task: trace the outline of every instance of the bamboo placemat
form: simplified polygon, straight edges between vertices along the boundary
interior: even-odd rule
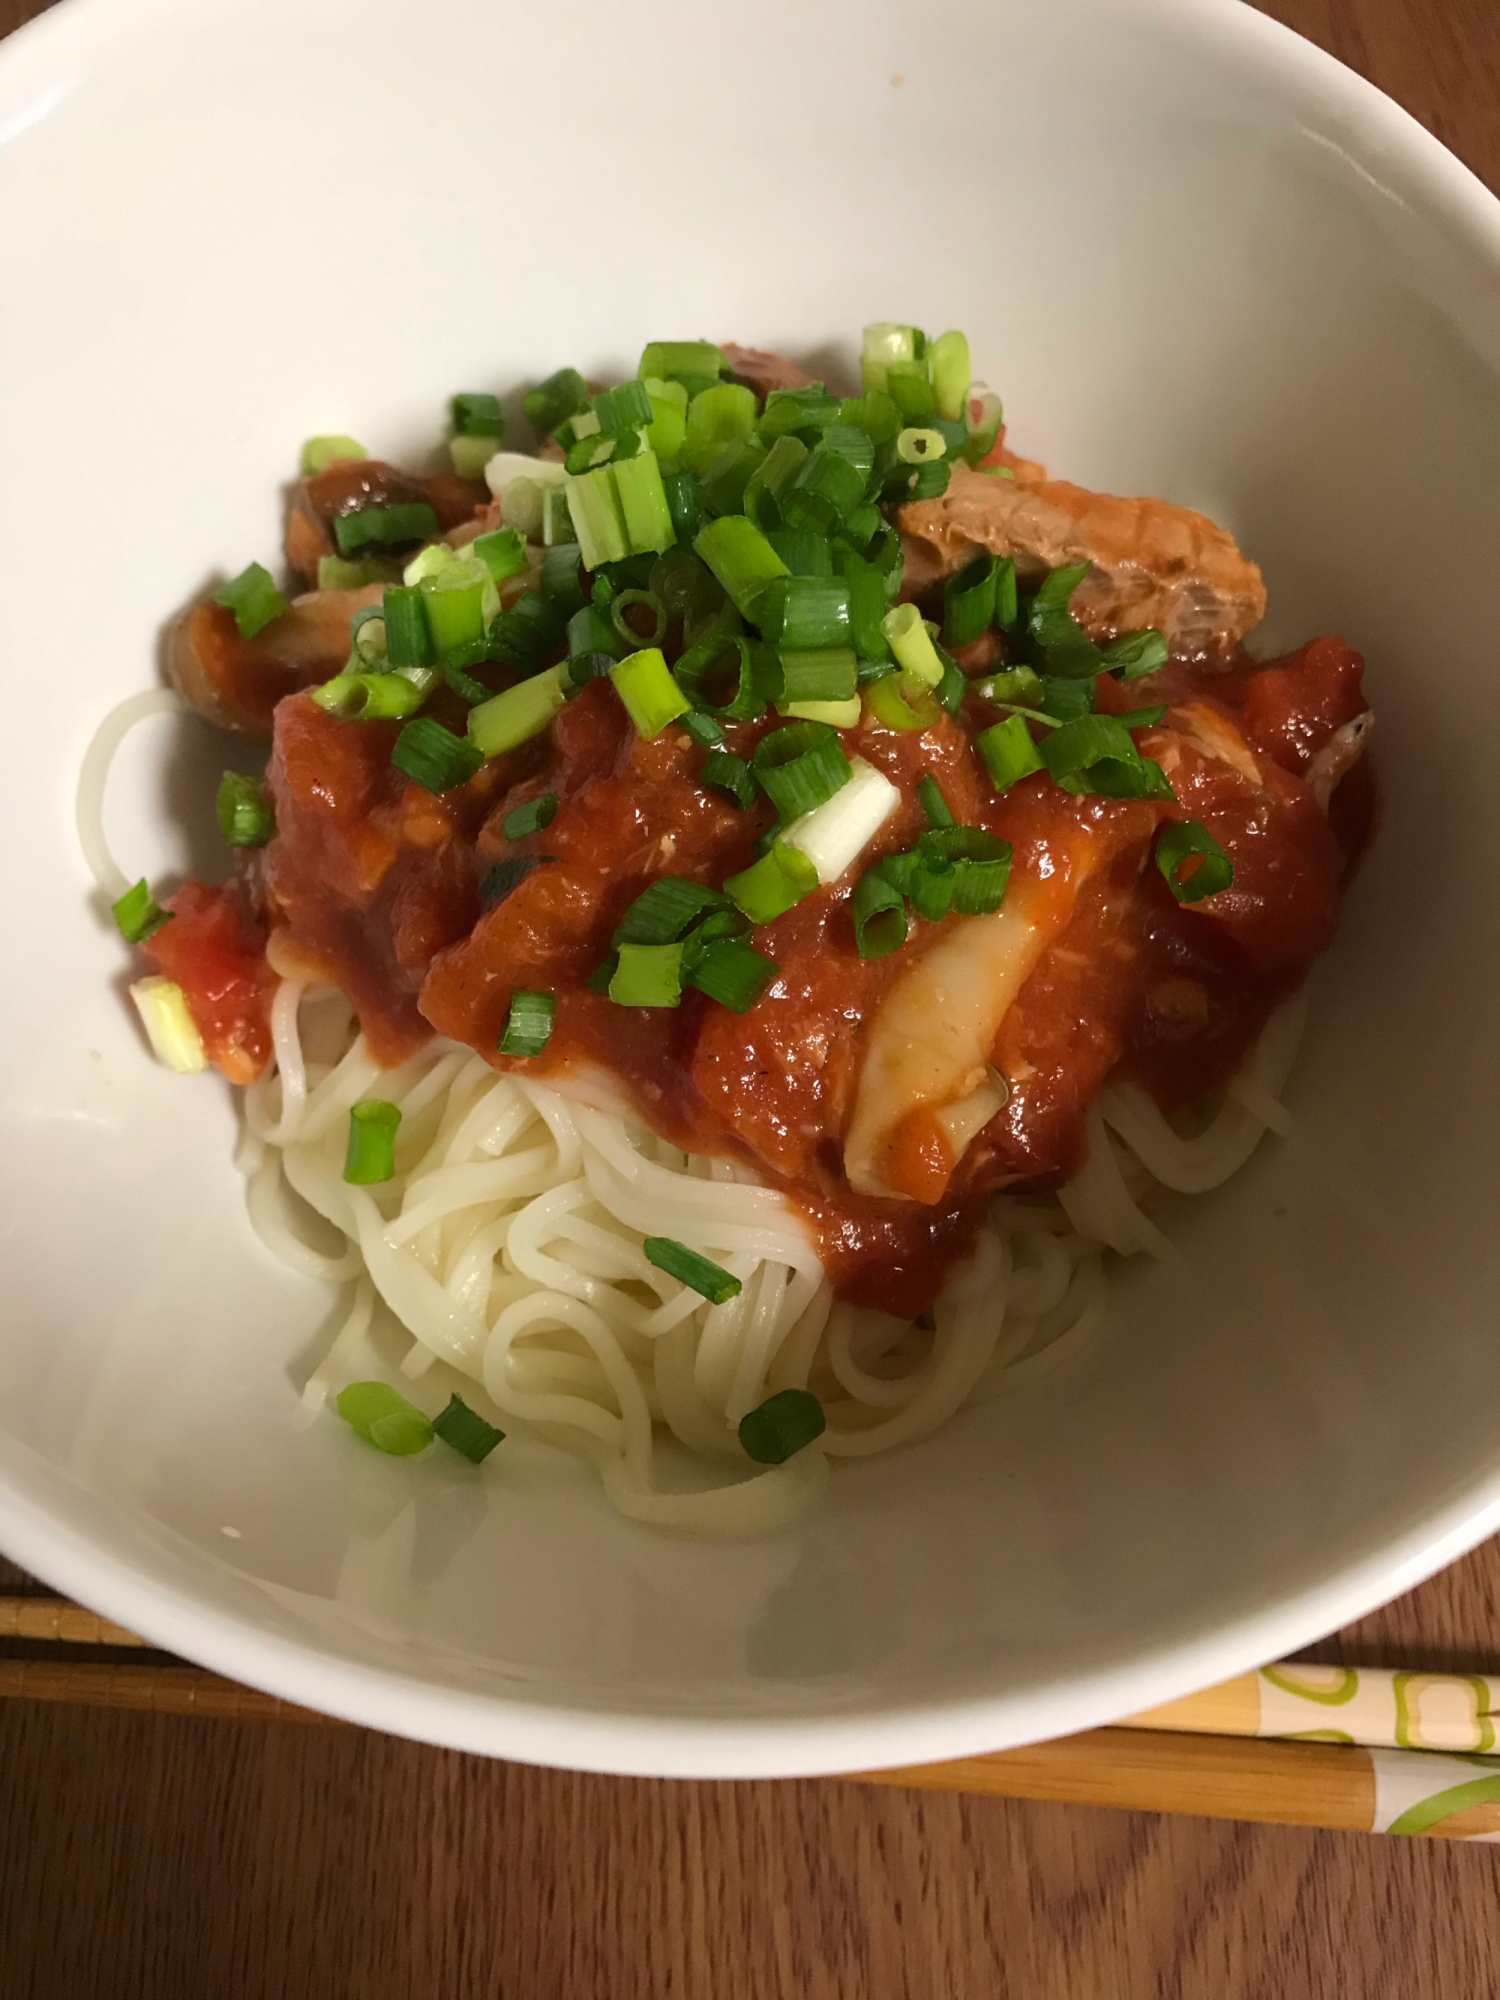
[[[1106,1728],[1047,1743],[925,1766],[853,1775],[858,1781],[1331,1828],[1500,1841],[1500,1756],[1496,1756],[1500,1677],[1281,1663]],[[159,1654],[137,1635],[65,1599],[34,1593],[0,1595],[0,1697],[171,1715],[343,1727],[339,1722]]]

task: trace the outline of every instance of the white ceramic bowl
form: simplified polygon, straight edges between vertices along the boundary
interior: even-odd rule
[[[168,1647],[251,1683],[387,1730],[534,1761],[668,1775],[807,1773],[947,1756],[1089,1726],[1282,1653],[1416,1581],[1500,1523],[1500,1232],[1496,1232],[1495,641],[1500,612],[1500,207],[1425,132],[1356,78],[1249,9],[1208,0],[1113,6],[992,0],[766,0],[762,7],[476,0],[72,0],[0,51],[4,653],[4,1320],[0,1340],[0,1544],[23,1564]],[[152,1067],[122,1003],[122,948],[92,905],[69,823],[72,773],[97,716],[155,673],[159,624],[216,566],[275,556],[280,486],[305,433],[350,428],[396,459],[427,450],[453,387],[513,387],[564,360],[627,373],[645,338],[703,333],[781,347],[847,374],[859,324],[884,315],[966,327],[1021,446],[1084,483],[1171,495],[1224,519],[1266,569],[1276,640],[1336,627],[1369,653],[1386,820],[1324,967],[1292,1096],[1296,1133],[1172,1222],[1181,1264],[1127,1274],[1110,1334],[1085,1364],[889,1460],[839,1467],[826,1506],[796,1531],[728,1548],[675,1541],[617,1519],[573,1464],[518,1446],[485,1472],[377,1459],[333,1424],[299,1429],[293,1379],[330,1307],[263,1255],[245,1222],[226,1091]],[[193,860],[224,745],[194,723],[140,737],[111,794],[117,845],[153,873]]]

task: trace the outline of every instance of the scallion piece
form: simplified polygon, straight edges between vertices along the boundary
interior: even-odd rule
[[[698,483],[698,500],[703,512],[712,517],[750,512],[745,503],[749,483],[763,464],[766,456],[765,449],[751,440],[730,444],[715,459]]]
[[[570,514],[581,549],[584,566],[591,571],[606,563],[621,560],[631,551],[616,487],[613,468],[607,465],[579,474],[567,473],[565,483]]]
[[[683,727],[694,740],[706,749],[721,749],[726,740],[722,726],[713,716],[700,709],[690,709],[682,717]]]
[[[1176,797],[1160,764],[1140,754],[1128,732],[1114,717],[1092,714],[1064,723],[1038,745],[1042,759],[1056,782],[1072,790],[1112,797]]]
[[[1121,726],[1130,731],[1152,727],[1159,723],[1167,712],[1168,704],[1158,702],[1138,709],[1116,714],[1114,718]]]
[[[936,723],[941,713],[930,687],[913,676],[900,671],[871,680],[863,688],[863,706],[873,718],[884,726],[897,731],[908,732],[928,729]]]
[[[808,447],[799,437],[789,434],[777,436],[768,453],[750,475],[743,494],[743,512],[765,531],[770,532],[779,526],[781,521],[780,496],[791,483],[808,457]],[[763,418],[761,436],[765,435]]]
[[[918,607],[911,603],[901,603],[892,608],[883,619],[883,629],[894,656],[902,669],[929,687],[936,688],[943,678],[944,668]]]
[[[689,648],[679,659],[674,670],[675,680],[689,693],[695,706],[710,706],[719,714],[733,720],[753,719],[762,713],[766,701],[758,680],[749,643],[740,636],[716,631]],[[713,701],[709,688],[722,684],[721,665],[732,663],[735,673],[734,687],[727,701]]]
[[[741,939],[727,938],[713,941],[687,956],[686,982],[736,1013],[743,1013],[756,1003],[779,971],[778,963]]]
[[[685,547],[691,546],[699,531],[700,519],[694,483],[690,473],[677,472],[663,475],[663,487],[673,526],[676,544]]]
[[[624,462],[612,465],[616,495],[630,551],[634,554],[664,551],[672,547],[677,538],[675,521],[655,452],[646,448]]]
[[[934,428],[908,427],[900,432],[896,440],[897,457],[904,464],[919,466],[946,456],[946,442],[941,432]]]
[[[876,448],[893,441],[901,428],[901,416],[891,398],[880,389],[855,398],[846,399],[839,405],[838,422],[864,431]]]
[[[676,1007],[680,1002],[684,946],[679,942],[658,945],[628,944],[618,947],[617,962],[607,988],[609,998],[619,1006]]]
[[[533,673],[553,660],[564,644],[567,634],[567,619],[559,604],[532,590],[521,595],[509,610],[501,612],[491,625],[489,638],[495,657],[525,673]]]
[[[440,657],[472,646],[485,636],[484,601],[486,590],[494,591],[483,564],[477,561],[450,565],[425,579],[419,584],[435,649]]]
[[[228,844],[239,847],[255,847],[265,845],[274,831],[274,814],[261,782],[250,775],[234,771],[225,771],[221,778],[216,797],[216,814],[221,833]]]
[[[157,1060],[176,1074],[201,1074],[209,1065],[199,1030],[180,985],[157,974],[130,983],[129,992]]]
[[[885,389],[908,426],[916,425],[936,414],[936,403],[928,363],[925,359],[893,363],[886,371]]]
[[[449,453],[453,471],[460,478],[476,482],[482,479],[487,466],[494,453],[497,441],[494,437],[457,435],[449,440]]]
[[[1170,656],[1167,643],[1162,633],[1153,627],[1122,635],[1106,643],[1102,649],[1104,670],[1117,675],[1122,682],[1127,682],[1154,672],[1166,664]]]
[[[388,1455],[414,1455],[428,1448],[435,1432],[431,1420],[390,1385],[375,1380],[348,1384],[338,1395],[335,1406],[340,1416],[367,1442]]]
[[[395,546],[433,539],[440,532],[437,516],[431,505],[423,500],[355,510],[338,516],[333,521],[334,537],[340,554],[348,556],[369,545]]]
[[[954,825],[933,829],[921,836],[917,848],[924,868],[952,870],[951,908],[960,915],[987,915],[1001,907],[1012,859],[1011,844],[978,827]]]
[[[501,822],[506,839],[516,840],[543,830],[551,824],[558,810],[559,798],[557,792],[548,792],[508,811]]]
[[[547,550],[543,560],[540,578],[542,594],[558,606],[559,610],[570,619],[588,601],[579,575],[580,549],[576,541],[559,544]]]
[[[311,700],[327,712],[342,719],[371,720],[390,720],[404,718],[415,713],[426,697],[427,688],[400,672],[346,672],[311,690]]]
[[[614,388],[600,392],[593,400],[592,409],[598,420],[601,433],[611,436],[620,436],[649,425],[654,415],[650,395],[643,381],[633,378]]]
[[[611,626],[624,648],[632,650],[660,645],[669,623],[669,615],[661,600],[649,590],[626,589],[617,594],[611,601],[609,615]],[[633,610],[649,614],[651,626],[649,631],[640,629],[626,615]]]
[[[654,1236],[645,1238],[642,1246],[645,1256],[650,1263],[716,1305],[722,1305],[742,1291],[742,1283],[725,1269],[674,1239]]]
[[[804,651],[782,650],[776,657],[776,671],[768,677],[771,697],[781,706],[811,703],[846,703],[857,695],[857,661],[853,649],[846,646]]]
[[[610,677],[639,734],[646,738],[655,737],[669,723],[687,711],[693,705],[672,675],[659,648],[649,647],[631,654],[610,668]]]
[[[277,588],[269,572],[259,562],[253,562],[214,594],[215,601],[232,611],[240,638],[251,639],[288,608],[287,601]]]
[[[457,436],[497,439],[503,435],[504,421],[499,401],[494,395],[482,392],[458,392],[451,398],[450,409],[453,430]]]
[[[729,899],[724,892],[687,878],[664,875],[653,880],[628,908],[610,940],[616,949],[626,944],[658,945],[680,941],[705,912],[727,908]]]
[[[999,437],[1003,422],[1003,406],[999,396],[971,382],[965,413],[969,436],[961,454],[971,466],[980,466],[993,450]]]
[[[1048,674],[1043,676],[1038,706],[1044,714],[1062,723],[1093,713],[1096,705],[1096,678],[1092,675],[1074,677],[1067,675]]]
[[[1171,821],[1160,829],[1155,846],[1155,862],[1174,898],[1181,904],[1193,904],[1228,889],[1234,881],[1234,865],[1229,855],[1208,829],[1198,821]],[[1184,874],[1184,865],[1195,857],[1198,865]]]
[[[974,558],[947,580],[944,586],[943,640],[950,647],[964,645],[980,637],[995,619],[997,562],[993,555],[982,553]]]
[[[718,382],[693,397],[689,405],[682,461],[687,469],[701,476],[706,472],[727,446],[749,440],[755,429],[757,410],[755,394],[742,384]]]
[[[757,434],[764,443],[771,444],[784,436],[808,430],[816,437],[839,420],[840,400],[827,392],[823,385],[815,383],[802,388],[770,391],[766,396],[764,409],[757,425]]]
[[[969,342],[962,332],[954,330],[939,335],[930,345],[929,352],[933,391],[939,415],[948,421],[965,418],[972,377],[972,369]]]
[[[764,535],[748,518],[731,514],[709,523],[694,537],[693,548],[715,576],[742,615],[749,617],[764,588],[777,578],[788,574],[788,569]]]
[[[850,781],[851,767],[834,729],[820,723],[799,721],[767,733],[756,747],[751,762],[755,778],[776,807],[782,821],[787,824],[824,803]]]
[[[357,440],[345,434],[327,434],[309,438],[302,445],[300,455],[300,470],[303,476],[316,475],[335,462],[364,460],[369,456],[366,448]]]
[[[918,331],[913,327],[891,323],[871,323],[863,329],[861,364],[862,385],[866,393],[886,391],[888,370],[892,365],[913,361],[917,354]]]
[[[678,382],[653,377],[644,381],[652,412],[651,421],[645,433],[646,442],[663,466],[676,469],[685,440],[688,397],[686,389]]]
[[[336,555],[319,556],[317,568],[317,587],[321,590],[348,590],[359,589],[375,583],[400,582],[400,565],[392,558],[364,558],[352,561]]]
[[[498,1043],[498,1053],[509,1056],[534,1057],[544,1049],[552,1032],[556,1011],[556,998],[549,992],[515,987],[512,992],[506,1022]]]
[[[935,650],[943,668],[942,678],[933,692],[940,706],[950,715],[957,715],[969,688],[969,681],[957,663],[941,644],[935,642]]]
[[[800,851],[814,864],[818,881],[826,886],[842,878],[901,801],[900,791],[886,776],[860,757],[851,761],[851,779],[820,806],[785,825],[780,837],[786,847]]]
[[[146,879],[142,878],[123,893],[111,906],[118,929],[125,940],[133,944],[142,943],[172,920],[174,913],[161,907],[152,896]]]
[[[383,600],[387,658],[391,667],[426,667],[434,663],[434,648],[426,610],[419,587],[393,586],[386,589]]]
[[[787,526],[814,527],[827,534],[845,522],[864,501],[865,477],[846,456],[821,444],[813,451],[782,498],[783,515]]]
[[[989,773],[996,792],[1003,792],[1019,779],[1045,767],[1024,717],[1013,715],[981,732],[974,739],[975,745]]]
[[[779,647],[799,651],[848,646],[850,635],[849,587],[844,579],[788,576],[769,583],[756,604],[755,618],[765,638]]]
[[[640,378],[720,377],[726,370],[725,358],[718,346],[706,341],[664,341],[648,343],[643,351],[637,371]]]
[[[485,755],[476,744],[454,734],[431,717],[420,716],[404,725],[391,751],[391,764],[433,793],[441,794],[465,784],[478,772]],[[471,716],[482,712],[477,708],[470,711]]]
[[[758,1464],[780,1465],[820,1437],[826,1429],[826,1418],[820,1398],[806,1389],[788,1388],[778,1392],[741,1418],[737,1434],[748,1457]]]
[[[515,889],[534,869],[551,860],[550,856],[529,853],[507,857],[487,870],[480,884],[481,901],[486,909],[494,907]]]
[[[705,758],[699,774],[699,782],[725,794],[742,809],[748,809],[756,797],[757,788],[748,762],[727,751],[714,749]]]
[[[478,537],[469,545],[467,553],[484,564],[494,582],[498,583],[509,577],[524,572],[528,566],[524,538],[514,527],[504,527]]]
[[[557,370],[525,395],[522,409],[528,421],[538,432],[550,435],[565,421],[587,407],[587,391],[583,378],[577,369],[567,367]]]
[[[343,1179],[349,1184],[363,1185],[384,1183],[393,1179],[395,1141],[402,1114],[395,1103],[368,1098],[354,1104],[351,1109]]]
[[[589,602],[572,614],[565,629],[569,662],[602,653],[606,655],[606,667],[620,656],[621,646],[608,615]]]
[[[884,578],[877,566],[860,555],[848,553],[841,558],[841,567],[847,584],[850,640],[861,660],[882,663],[891,656],[884,625],[886,603]]]
[[[457,1393],[453,1393],[447,1406],[432,1421],[431,1428],[438,1438],[476,1465],[480,1464],[507,1435],[471,1409]]]
[[[783,914],[819,885],[816,866],[800,851],[777,842],[749,868],[727,879],[723,888],[753,924],[764,924]]]
[[[920,779],[917,787],[918,797],[927,816],[929,827],[933,829],[945,829],[955,827],[957,822],[935,778],[929,773],[924,773]]]
[[[569,671],[566,664],[560,664],[521,682],[470,710],[467,723],[468,737],[484,759],[516,747],[542,733],[565,701],[564,683]]]
[[[890,879],[883,863],[875,863],[861,878],[850,904],[857,949],[861,958],[872,959],[888,955],[905,943],[909,928],[904,895]]]
[[[1071,596],[1091,566],[1088,560],[1051,571],[1032,598],[1026,622],[1028,633],[1050,673],[1080,677],[1094,674],[1104,665],[1101,651],[1068,609]]]

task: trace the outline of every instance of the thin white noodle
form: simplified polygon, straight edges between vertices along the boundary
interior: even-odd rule
[[[327,995],[286,981],[275,1002],[276,1071],[246,1092],[247,1134],[241,1150],[253,1220],[267,1248],[305,1275],[360,1274],[349,1319],[309,1386],[316,1401],[366,1357],[377,1297],[413,1339],[400,1370],[416,1398],[436,1411],[451,1392],[439,1362],[467,1377],[464,1394],[506,1428],[527,1428],[592,1465],[617,1509],[663,1528],[710,1535],[763,1533],[797,1518],[825,1488],[830,1457],[870,1456],[932,1433],[965,1404],[1011,1392],[1076,1355],[1103,1324],[1108,1294],[1101,1249],[1170,1249],[1131,1191],[1156,1179],[1205,1185],[1230,1171],[1264,1130],[1295,1051],[1300,1010],[1278,1013],[1245,1070],[1246,1085],[1195,1139],[1182,1136],[1126,1086],[1112,1084],[1092,1113],[1090,1159],[1056,1202],[998,1200],[970,1255],[935,1301],[930,1331],[835,1299],[803,1217],[738,1164],[684,1156],[613,1104],[607,1078],[579,1079],[577,1095],[495,1071],[472,1051],[436,1039],[396,1070],[380,1071],[357,1034],[328,1068],[303,1057],[299,1013]],[[753,1471],[736,1435],[739,1418],[784,1387],[812,1387],[826,1403],[825,1435],[782,1466]],[[348,1107],[368,1094],[401,1108],[394,1180],[372,1190],[342,1181]],[[725,1267],[742,1283],[739,1295],[716,1307],[648,1262],[645,1236],[671,1236]],[[346,1236],[342,1258],[304,1244],[289,1218],[294,1195]],[[662,1455],[670,1436],[714,1483],[687,1488]]]
[[[122,742],[138,723],[155,715],[189,713],[188,705],[173,690],[155,688],[128,697],[106,715],[95,730],[81,760],[75,798],[75,826],[82,855],[101,892],[112,903],[130,886],[131,879],[115,860],[105,831],[104,812],[109,771]]]

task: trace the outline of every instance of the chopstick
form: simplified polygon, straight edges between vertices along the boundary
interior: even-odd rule
[[[856,1781],[1332,1828],[1500,1840],[1500,1756],[1487,1756],[1500,1739],[1500,1677],[1277,1663],[1110,1726],[1052,1742],[918,1767],[849,1774]],[[329,1718],[191,1666],[0,1657],[0,1697],[239,1720],[332,1723]],[[147,1648],[150,1642],[64,1599],[0,1595],[0,1638],[88,1647]]]

